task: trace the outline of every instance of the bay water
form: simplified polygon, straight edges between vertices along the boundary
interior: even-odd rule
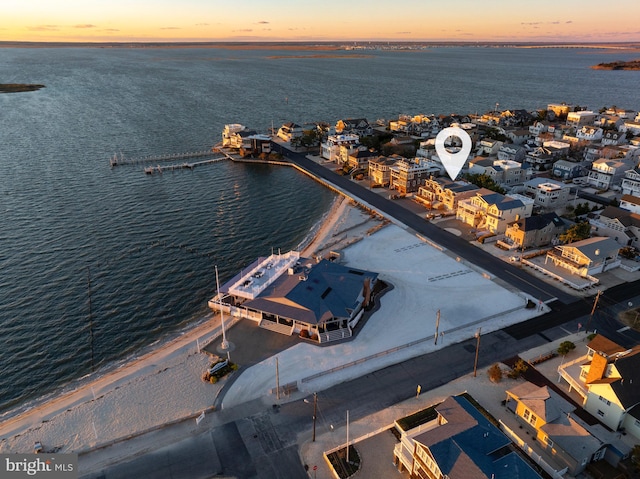
[[[292,168],[222,162],[189,170],[145,176],[142,166],[108,166],[113,153],[133,157],[208,149],[219,141],[224,124],[241,123],[263,132],[286,121],[335,123],[340,118],[392,119],[401,114],[481,113],[494,108],[544,108],[548,103],[564,101],[597,109],[606,105],[640,110],[640,72],[590,70],[589,66],[600,62],[633,59],[633,54],[588,49],[436,48],[418,51],[377,51],[333,52],[207,48],[0,48],[0,83],[38,83],[47,86],[40,91],[0,95],[0,411],[50,393],[207,317],[207,301],[215,292],[215,264],[223,281],[258,257],[280,248],[283,252],[299,247],[330,206],[336,195]]]

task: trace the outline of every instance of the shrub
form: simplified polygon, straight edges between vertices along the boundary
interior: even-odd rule
[[[502,377],[502,371],[499,365],[499,364],[496,363],[488,369],[487,373],[489,378],[491,382],[495,383],[499,383],[501,381]]]
[[[574,343],[570,341],[563,341],[559,346],[557,351],[560,355],[564,356],[574,349],[576,347]]]
[[[524,360],[518,358],[518,360],[507,374],[508,377],[512,379],[517,379],[521,377],[527,370],[528,366]]]
[[[309,338],[309,331],[305,329],[304,329],[300,331],[299,336],[302,338]]]
[[[211,376],[209,380],[210,383],[213,384],[217,383],[218,379],[216,376]]]

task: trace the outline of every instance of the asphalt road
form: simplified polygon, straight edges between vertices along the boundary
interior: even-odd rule
[[[259,399],[253,402],[216,412],[217,426],[194,435],[189,435],[173,444],[137,457],[96,474],[81,476],[88,479],[157,478],[209,478],[217,475],[232,476],[242,479],[305,479],[309,477],[299,459],[298,442],[310,439],[312,426],[310,405],[300,400],[277,407],[265,406]],[[452,344],[438,351],[397,364],[318,392],[318,434],[325,432],[332,426],[339,427],[345,424],[345,411],[349,410],[350,420],[355,421],[414,396],[416,384],[421,384],[423,392],[432,389],[473,371],[476,340],[471,339],[460,343]],[[478,364],[479,368],[514,357],[521,351],[543,345],[577,331],[579,323],[584,328],[589,320],[593,301],[582,300],[570,305],[558,305],[557,310],[512,327],[481,336]],[[640,340],[640,333],[624,329],[617,319],[617,312],[627,308],[628,301],[639,304],[638,283],[629,283],[604,293],[591,320],[591,326],[623,345],[637,344]],[[169,433],[172,426],[153,434]]]
[[[488,253],[470,244],[465,240],[440,228],[396,203],[354,182],[307,158],[305,154],[291,151],[275,143],[273,148],[282,152],[285,157],[303,169],[317,177],[328,182],[349,193],[352,197],[360,199],[375,209],[382,212],[466,260],[516,288],[529,294],[534,297],[546,302],[556,299],[563,303],[570,303],[576,301],[576,297],[553,286],[513,265],[500,261]]]
[[[310,477],[299,460],[298,443],[310,438],[312,425],[309,403],[297,401],[279,406],[266,406],[259,400],[215,412],[216,426],[198,433],[191,433],[170,445],[136,457],[100,472],[81,477],[94,479],[147,478],[208,478],[218,475],[233,476],[243,479],[306,479]],[[375,207],[516,287],[544,300],[558,298],[552,304],[553,310],[545,315],[481,337],[478,366],[482,367],[514,357],[521,351],[543,345],[589,326],[623,345],[640,343],[640,333],[623,328],[617,317],[618,312],[628,307],[628,302],[640,305],[639,282],[624,284],[606,291],[601,296],[592,316],[593,298],[579,299],[562,292],[494,258],[434,226],[398,205],[306,159],[302,154],[291,157],[302,167],[324,178]],[[400,363],[318,392],[318,433],[345,422],[345,411],[349,410],[350,420],[355,421],[414,396],[417,383],[427,391],[471,372],[474,364],[476,341],[471,339],[460,343],[452,344],[435,352]],[[180,424],[155,432],[155,434],[168,434]],[[239,342],[242,334],[234,339]],[[118,447],[126,448],[126,442]]]

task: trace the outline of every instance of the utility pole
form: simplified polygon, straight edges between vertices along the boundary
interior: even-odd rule
[[[585,331],[588,332],[589,328],[591,322],[598,304],[599,298],[602,292],[601,290],[598,290],[597,294],[595,298],[593,306],[586,326]]]
[[[314,392],[313,414],[313,427],[312,442],[315,442],[316,438],[316,432],[317,404],[317,394],[318,393]]]
[[[481,329],[480,327],[476,333],[475,332],[476,344],[475,358],[474,365],[474,369],[473,376],[476,377],[477,371],[477,366],[480,343]]]
[[[279,372],[278,359],[277,355],[275,359],[276,361],[276,397],[278,401],[280,398],[279,378]]]
[[[438,338],[438,334],[440,319],[440,310],[437,311],[436,322],[436,326],[434,338],[434,344],[437,345]]]

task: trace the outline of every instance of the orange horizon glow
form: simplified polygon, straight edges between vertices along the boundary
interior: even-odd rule
[[[236,4],[205,0],[135,0],[125,1],[35,0],[31,2],[6,0],[0,20],[0,41],[31,42],[248,42],[316,41],[321,42],[412,41],[543,42],[640,42],[640,28],[635,20],[640,17],[640,3],[624,0],[616,4],[616,8],[603,8],[600,2],[582,0],[579,11],[575,7],[545,0],[533,4],[519,0],[506,3],[488,0],[480,4],[471,0],[458,0],[455,4],[423,0],[408,0],[397,6],[386,3],[355,0],[347,4],[330,0],[311,6],[305,3],[296,4],[283,0],[244,0]]]

